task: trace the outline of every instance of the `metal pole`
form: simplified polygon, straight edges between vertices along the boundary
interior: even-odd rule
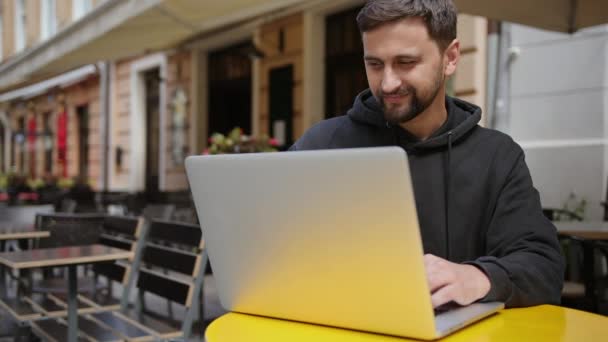
[[[69,265],[68,268],[68,342],[77,342],[78,336],[78,324],[77,301],[77,265]]]
[[[106,61],[97,63],[100,80],[100,88],[99,92],[100,98],[100,113],[101,123],[100,127],[101,131],[100,133],[101,138],[102,154],[101,159],[102,163],[101,172],[101,188],[103,191],[107,191],[109,186],[109,173],[108,169],[109,163],[109,153],[110,145],[109,147],[110,123],[110,86],[111,72],[110,63]]]

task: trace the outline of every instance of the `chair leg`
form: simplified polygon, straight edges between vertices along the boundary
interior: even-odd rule
[[[200,292],[200,296],[198,306],[198,311],[200,330],[201,334],[203,332],[205,328],[204,315],[204,309],[205,303],[204,305],[205,300],[204,291],[204,286],[202,286]]]
[[[171,301],[167,299],[166,304],[167,302],[167,309],[168,317],[170,320],[174,320],[174,317],[172,303]]]

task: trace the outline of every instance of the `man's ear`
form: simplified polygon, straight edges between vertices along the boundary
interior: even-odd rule
[[[448,77],[454,74],[456,70],[457,64],[460,58],[460,43],[458,39],[454,39],[450,45],[445,49],[444,54],[444,66],[445,64],[444,74]]]

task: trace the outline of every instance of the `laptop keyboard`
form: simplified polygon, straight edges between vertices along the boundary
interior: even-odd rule
[[[453,301],[442,305],[436,308],[434,308],[434,314],[437,315],[462,307],[462,306]]]

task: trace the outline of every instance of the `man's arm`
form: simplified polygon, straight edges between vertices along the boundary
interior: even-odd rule
[[[486,233],[486,255],[467,264],[478,266],[490,279],[491,289],[481,301],[504,301],[508,307],[528,306],[547,303],[559,304],[563,283],[564,263],[557,237],[556,229],[550,221],[546,219],[542,213],[538,191],[534,188],[521,148],[517,147],[515,161],[498,196],[494,214]]]
[[[507,307],[518,307],[549,303],[557,305],[560,301],[564,270],[564,262],[557,239],[556,229],[542,214],[538,192],[533,187],[531,178],[521,149],[517,148],[515,161],[499,194],[494,214],[486,234],[486,256],[461,264],[453,263],[433,255],[425,255],[425,266],[434,307],[453,301],[464,306],[478,300],[485,301],[504,301]]]

